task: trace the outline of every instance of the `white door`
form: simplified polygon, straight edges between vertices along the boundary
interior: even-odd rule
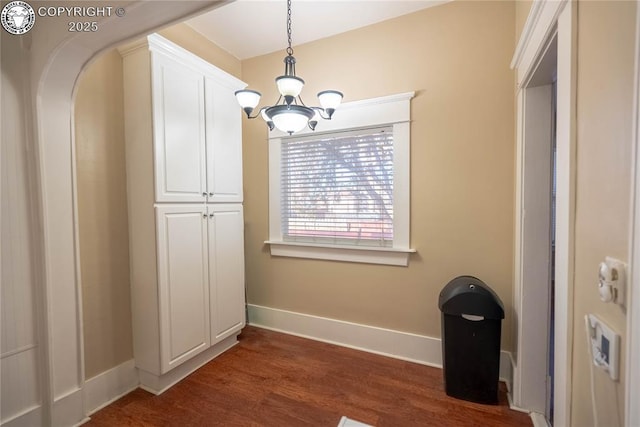
[[[204,350],[210,346],[209,287],[208,279],[207,218],[205,205],[166,205],[156,208],[158,252],[158,274],[160,317],[161,373],[165,373],[169,370]]]
[[[242,133],[241,110],[238,106],[233,90],[216,82],[211,78],[206,78],[206,114],[207,126],[206,130],[207,148],[207,189],[210,202],[241,202],[243,198],[242,189]]]
[[[243,209],[241,204],[209,205],[209,272],[211,319],[211,343],[213,344],[240,330],[245,324],[244,254],[243,221]]]
[[[154,133],[156,186],[156,202],[198,202],[206,200],[206,162],[204,76],[188,67],[154,52],[152,59],[153,64],[152,68]]]

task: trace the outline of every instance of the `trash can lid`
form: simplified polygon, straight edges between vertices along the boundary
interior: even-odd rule
[[[442,313],[456,315],[469,314],[491,319],[504,319],[504,307],[502,302],[498,296],[491,288],[478,278],[471,276],[459,276],[450,281],[442,290],[439,296],[439,307]]]

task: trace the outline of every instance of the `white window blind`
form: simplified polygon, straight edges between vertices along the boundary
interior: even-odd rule
[[[392,126],[370,129],[283,140],[281,152],[281,223],[283,240],[288,241],[388,247],[393,245],[393,135]]]

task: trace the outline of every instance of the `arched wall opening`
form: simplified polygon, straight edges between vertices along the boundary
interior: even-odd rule
[[[84,377],[81,300],[78,284],[78,266],[76,262],[77,226],[72,150],[74,143],[74,119],[73,108],[77,81],[85,68],[102,52],[121,43],[154,31],[169,24],[182,21],[192,16],[225,3],[213,1],[190,1],[186,2],[120,2],[117,6],[126,8],[126,17],[111,16],[99,22],[99,30],[93,33],[69,33],[64,19],[40,19],[32,33],[19,41],[25,68],[29,72],[21,98],[15,104],[26,112],[25,126],[29,131],[23,137],[22,145],[34,147],[28,154],[34,167],[27,170],[33,196],[33,215],[28,219],[29,225],[40,232],[33,233],[30,243],[36,248],[31,267],[36,278],[32,283],[37,302],[33,314],[39,327],[38,343],[42,357],[37,361],[41,371],[39,379],[32,384],[41,404],[27,409],[13,418],[13,422],[28,421],[43,425],[76,425],[87,417],[83,399]]]

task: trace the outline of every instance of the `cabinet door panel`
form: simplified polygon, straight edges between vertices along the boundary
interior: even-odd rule
[[[201,205],[169,205],[156,208],[158,233],[158,272],[160,307],[161,368],[164,373],[209,347],[210,341],[209,290],[208,276],[207,221],[205,215],[205,208]]]
[[[243,216],[242,205],[236,204],[232,205],[209,205],[210,216],[209,223],[209,261],[211,324],[211,340],[213,344],[225,338],[229,335],[241,329],[245,324],[244,252],[243,241]]]
[[[156,187],[156,202],[199,202],[205,199],[202,193],[206,190],[206,150],[204,88],[204,78],[202,74],[174,61],[169,60],[160,55],[155,55],[153,63],[153,93]]]
[[[242,189],[242,135],[241,110],[238,106],[233,90],[216,82],[210,78],[206,78],[207,132],[207,190],[209,194],[209,202],[241,202],[243,198]]]

